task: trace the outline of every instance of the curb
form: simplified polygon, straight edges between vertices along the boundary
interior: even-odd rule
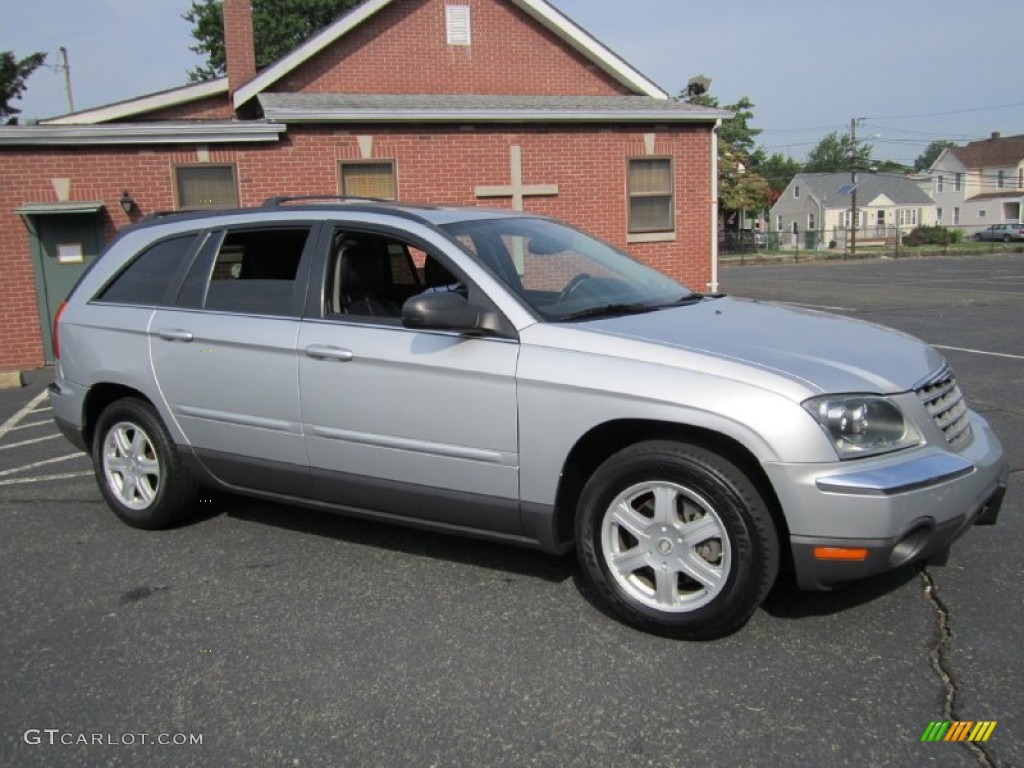
[[[24,383],[21,371],[11,371],[9,372],[0,372],[0,389],[13,389],[23,387]]]

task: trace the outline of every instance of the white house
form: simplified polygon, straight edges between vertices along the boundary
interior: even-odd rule
[[[990,138],[947,149],[936,159],[931,168],[931,193],[936,205],[935,223],[961,228],[968,234],[993,224],[1024,222],[1024,135],[1005,137],[994,131]]]
[[[780,233],[780,244],[802,248],[831,247],[844,248],[851,229],[852,213],[851,181],[849,173],[802,173],[796,175],[770,210],[770,230]],[[860,172],[857,179],[857,239],[865,245],[895,240],[898,232],[904,234],[921,225],[934,223],[935,203],[911,178],[898,174]]]

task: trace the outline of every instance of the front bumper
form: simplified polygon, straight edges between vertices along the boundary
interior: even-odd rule
[[[984,418],[972,413],[973,441],[959,453],[929,446],[876,458],[823,465],[769,463],[765,466],[786,516],[796,578],[800,588],[812,590],[830,589],[841,583],[880,573],[918,560],[941,559],[950,545],[974,524],[995,524],[1008,482],[1008,468],[1000,443]]]

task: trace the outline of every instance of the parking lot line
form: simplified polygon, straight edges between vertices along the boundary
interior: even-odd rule
[[[22,466],[0,471],[0,477],[3,477],[43,466],[81,457],[88,456],[82,452],[76,452],[67,455],[43,460]]]
[[[41,426],[46,426],[54,424],[51,420],[44,421],[32,422],[24,424],[19,424],[15,426],[10,427],[9,431],[13,431],[31,428]]]
[[[49,395],[45,389],[21,409],[12,416],[0,426],[0,440],[6,434],[17,426],[21,420],[34,409]]]
[[[82,477],[94,475],[92,471],[80,471],[75,472],[55,474],[26,478],[18,478],[4,479],[0,480],[0,486],[5,486],[19,484],[24,484]]]
[[[35,438],[0,446],[0,450],[4,450],[23,446],[59,438],[61,434],[55,434],[37,438]]]
[[[1024,355],[1019,355],[987,351],[960,347],[932,344],[932,346],[938,349],[957,351],[981,355],[1020,360],[1024,360]]]

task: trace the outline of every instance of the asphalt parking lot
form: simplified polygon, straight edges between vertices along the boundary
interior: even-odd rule
[[[0,764],[15,766],[108,765],[381,766],[1024,766],[1024,521],[1024,255],[964,259],[892,260],[722,269],[721,287],[730,294],[824,309],[908,331],[939,347],[956,369],[969,402],[993,423],[1011,459],[1011,486],[998,526],[973,529],[955,546],[947,566],[904,570],[832,593],[806,595],[781,582],[744,630],[709,644],[678,642],[633,631],[600,613],[582,590],[574,560],[357,521],[225,495],[209,495],[197,520],[173,530],[151,533],[126,528],[106,508],[91,476],[90,461],[58,436],[43,398],[46,372],[31,376],[29,387],[0,394]],[[930,721],[997,721],[984,744],[920,741]]]

